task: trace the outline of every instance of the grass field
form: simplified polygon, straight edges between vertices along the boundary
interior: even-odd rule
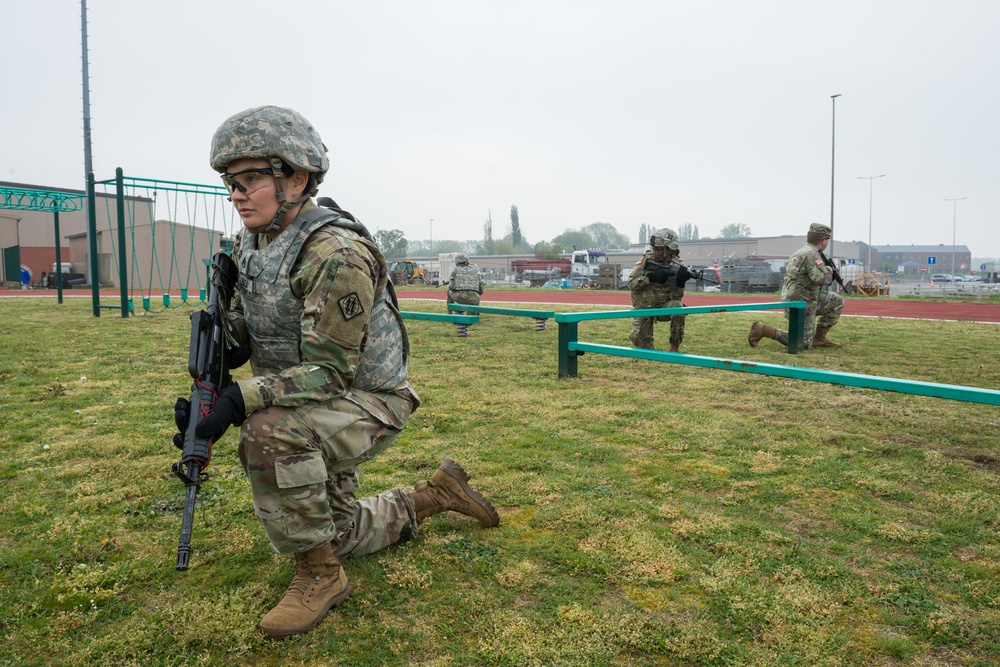
[[[502,526],[484,531],[463,515],[438,515],[422,525],[420,538],[345,564],[353,594],[312,633],[282,642],[267,641],[254,628],[291,580],[291,561],[272,555],[255,518],[232,431],[218,444],[197,511],[191,570],[174,571],[183,487],[170,473],[173,401],[190,391],[186,370],[189,324],[186,308],[145,317],[91,316],[88,300],[1,299],[0,304],[0,632],[1,665],[342,665],[509,666],[634,665],[995,665],[1000,663],[1000,412],[997,407],[596,355],[581,358],[579,379],[558,380],[555,327],[536,333],[532,320],[485,315],[467,340],[455,337],[452,325],[410,320],[411,379],[424,402],[392,449],[362,470],[362,492],[373,493],[425,479],[447,455],[462,463],[501,512]],[[1000,389],[1000,325],[846,318],[830,334],[845,347],[788,355],[771,340],[751,350],[745,340],[752,312],[689,317],[684,352]],[[627,345],[627,320],[582,323],[580,340]],[[443,304],[404,303],[404,310],[443,310]],[[666,347],[666,326],[658,325],[658,348]]]

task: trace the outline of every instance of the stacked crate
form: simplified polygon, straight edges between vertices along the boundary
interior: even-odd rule
[[[596,280],[597,287],[601,290],[615,290],[623,288],[626,281],[622,281],[621,276],[622,264],[607,264],[599,266],[599,273]]]

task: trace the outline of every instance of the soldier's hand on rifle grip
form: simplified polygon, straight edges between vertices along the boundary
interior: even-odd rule
[[[681,265],[677,272],[676,284],[679,288],[683,288],[687,281],[692,277],[692,273],[689,271],[688,267]]]
[[[667,270],[662,268],[654,271],[649,275],[649,281],[654,283],[663,284],[667,282],[670,277],[670,272]]]
[[[174,407],[175,423],[179,432],[173,436],[173,443],[179,449],[184,450],[184,436],[190,417],[190,401],[182,397],[177,399]]]
[[[197,426],[195,432],[198,437],[216,441],[226,432],[230,425],[240,426],[246,419],[245,404],[238,384],[232,384],[223,389],[216,402],[213,411],[202,419]]]

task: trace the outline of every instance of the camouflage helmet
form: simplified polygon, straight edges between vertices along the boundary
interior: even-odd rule
[[[461,264],[465,263],[466,264],[470,262],[468,255],[463,253],[458,253],[455,259],[457,264]]]
[[[244,158],[267,159],[278,158],[292,169],[311,173],[317,185],[321,183],[330,165],[327,156],[327,149],[313,125],[301,114],[291,109],[273,106],[259,106],[242,111],[232,116],[220,125],[212,138],[210,156],[210,166],[222,174],[231,162]]]
[[[679,251],[679,238],[676,232],[669,228],[662,228],[654,231],[650,238],[650,247],[664,247],[674,251]]]

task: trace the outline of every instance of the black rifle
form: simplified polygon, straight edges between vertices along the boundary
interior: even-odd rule
[[[188,364],[188,371],[193,380],[188,424],[183,433],[182,459],[172,465],[172,472],[185,483],[186,494],[176,566],[176,570],[187,570],[189,561],[196,497],[201,485],[208,477],[204,472],[211,459],[212,440],[197,437],[195,430],[201,419],[212,412],[220,390],[231,384],[227,346],[229,338],[225,313],[229,309],[239,269],[228,255],[220,252],[213,257],[211,280],[207,310],[191,312],[192,325]]]
[[[671,288],[678,288],[676,283],[678,271],[682,268],[686,269],[689,275],[689,279],[694,279],[719,285],[719,281],[705,276],[705,270],[694,271],[683,265],[667,262],[661,263],[651,259],[647,259],[644,265],[644,269],[650,272],[665,271],[669,278]]]
[[[845,285],[836,266],[833,261],[829,258],[820,250],[817,250],[825,265],[832,269],[834,279],[846,293],[848,290]]]

